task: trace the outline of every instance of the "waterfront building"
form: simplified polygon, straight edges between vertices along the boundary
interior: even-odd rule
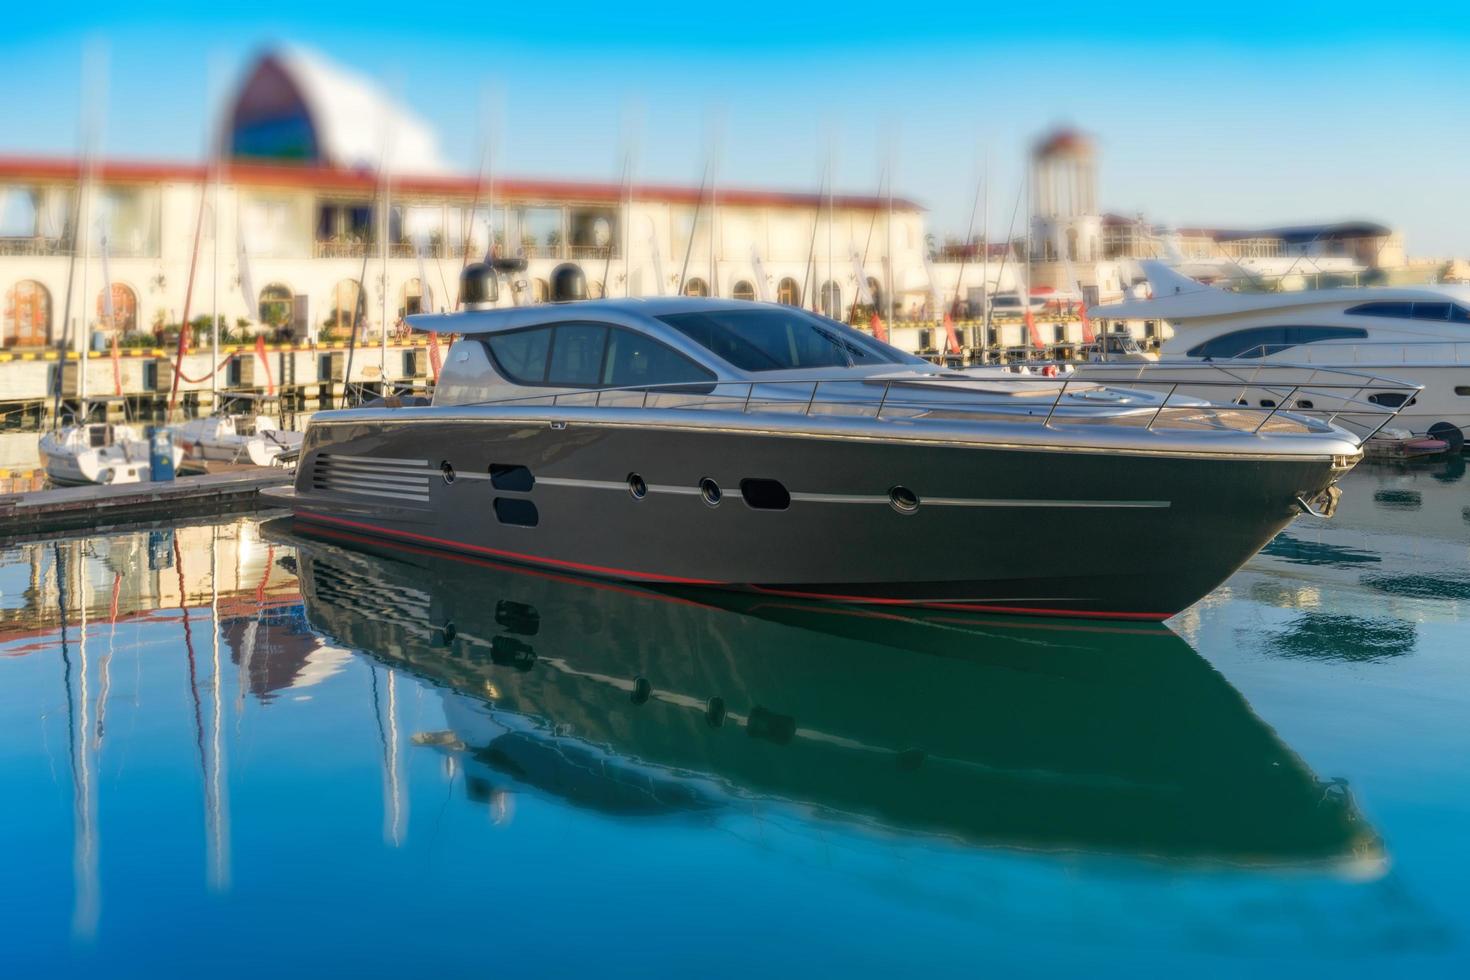
[[[460,265],[490,252],[525,255],[528,269],[501,303],[544,301],[553,269],[567,261],[583,268],[592,295],[714,295],[812,305],[846,320],[858,302],[886,313],[891,292],[896,314],[915,306],[914,287],[924,274],[924,211],[910,200],[738,188],[585,182],[452,174],[439,157],[431,130],[364,81],[299,51],[262,56],[229,103],[224,124],[226,152],[216,168],[206,164],[101,161],[84,170],[75,159],[0,158],[0,285],[6,299],[0,341],[5,348],[55,345],[60,339],[70,277],[74,345],[154,337],[183,316],[197,225],[202,233],[189,319],[219,313],[227,327],[303,342],[344,338],[354,331],[365,342],[399,330],[406,314],[454,307]],[[70,234],[69,224],[83,186],[79,224],[86,236]],[[71,271],[70,253],[79,246],[82,259]]]

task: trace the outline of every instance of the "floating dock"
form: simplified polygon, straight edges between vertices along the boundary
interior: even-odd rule
[[[278,467],[250,467],[206,475],[181,477],[173,481],[58,488],[0,498],[0,542],[13,542],[60,531],[100,531],[153,520],[251,511],[271,504],[259,494],[263,488],[289,484],[294,477],[293,471]]]

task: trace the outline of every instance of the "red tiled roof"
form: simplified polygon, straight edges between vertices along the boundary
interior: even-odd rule
[[[393,176],[392,184],[395,194],[460,197],[470,201],[478,196],[526,201],[616,203],[622,199],[622,189],[617,183],[511,178],[497,178],[488,186],[473,176]],[[227,164],[226,181],[239,184],[373,193],[377,177],[372,172],[315,166],[232,161]],[[113,182],[202,182],[210,176],[205,164],[110,160],[96,164],[97,179]],[[0,156],[0,179],[76,180],[80,162],[73,158]],[[717,192],[719,204],[811,208],[827,206],[826,195],[719,186]],[[694,205],[701,195],[697,187],[652,183],[632,185],[634,199]],[[883,197],[837,194],[833,204],[844,209],[870,210],[885,209],[889,203]],[[908,199],[894,198],[893,208],[907,211],[924,210]]]

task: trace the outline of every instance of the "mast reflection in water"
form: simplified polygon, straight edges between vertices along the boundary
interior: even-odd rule
[[[292,541],[308,624],[334,641],[428,680],[441,689],[448,730],[418,733],[414,740],[461,759],[467,793],[503,809],[512,793],[535,792],[610,814],[712,814],[759,799],[828,819],[991,846],[1245,865],[1376,864],[1382,849],[1340,782],[1317,779],[1210,665],[1166,627],[1118,628],[864,610],[718,594],[675,593],[580,580],[425,552],[399,549],[336,533],[294,538],[285,523],[266,527],[267,536]]]

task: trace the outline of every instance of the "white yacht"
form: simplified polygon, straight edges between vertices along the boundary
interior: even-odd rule
[[[1323,399],[1289,394],[1296,382],[1310,389],[1318,368],[1357,371],[1423,386],[1418,395],[1406,396],[1403,389],[1365,390],[1363,397],[1376,404],[1401,409],[1394,423],[1416,435],[1443,439],[1458,451],[1470,426],[1470,287],[1429,285],[1397,287],[1342,288],[1270,293],[1231,292],[1200,283],[1156,261],[1142,263],[1153,288],[1153,298],[1128,300],[1093,310],[1095,318],[1113,320],[1153,319],[1169,321],[1176,332],[1162,347],[1163,360],[1209,365],[1243,381],[1253,380],[1256,369],[1270,365],[1276,385],[1270,389],[1253,388],[1236,399],[1268,407],[1286,398],[1296,410],[1334,410]],[[1100,379],[1097,368],[1088,368],[1088,376]],[[1285,372],[1284,365],[1300,366],[1298,372]]]
[[[45,434],[39,442],[39,452],[49,480],[54,485],[111,484],[146,482],[151,480],[149,441],[131,425],[107,423],[93,423],[82,425],[69,425]],[[174,463],[176,468],[182,458],[182,450],[174,446]]]
[[[222,414],[191,420],[172,430],[175,443],[191,459],[249,463],[259,466],[273,465],[283,452],[300,448],[304,434],[282,429],[277,420],[271,416],[248,414]]]

